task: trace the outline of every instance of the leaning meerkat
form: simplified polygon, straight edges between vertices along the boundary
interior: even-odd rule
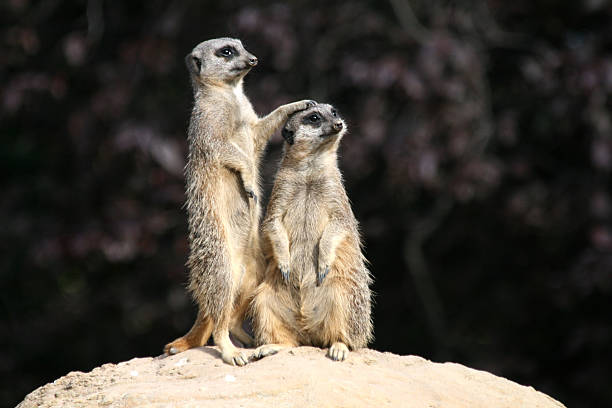
[[[281,133],[287,141],[276,177],[262,229],[263,248],[267,263],[264,279],[257,289],[251,305],[256,341],[263,345],[256,349],[251,357],[260,358],[277,352],[284,347],[306,345],[329,347],[328,356],[334,360],[345,360],[350,349],[365,347],[372,338],[370,275],[362,252],[357,222],[352,212],[337,163],[337,150],[346,126],[331,105],[321,104],[292,115]]]
[[[205,345],[211,334],[216,345],[220,348],[223,361],[235,365],[247,364],[247,357],[234,346],[229,337],[229,330],[242,342],[247,344],[253,341],[241,326],[257,282],[263,273],[264,264],[259,243],[258,166],[268,138],[295,112],[314,105],[312,101],[301,101],[281,106],[262,119],[257,116],[243,90],[243,78],[257,63],[257,58],[248,52],[238,39],[221,38],[200,42],[185,59],[190,74],[195,100],[188,131],[189,154],[185,172],[190,251],[187,265],[190,271],[188,287],[199,307],[197,318],[189,332],[165,346],[164,352],[170,354]]]

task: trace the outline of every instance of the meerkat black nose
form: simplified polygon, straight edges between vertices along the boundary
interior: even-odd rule
[[[335,124],[334,122],[333,128],[335,131],[339,131],[342,130],[343,126],[343,123],[341,122],[336,122]]]
[[[249,65],[252,66],[256,66],[258,62],[258,59],[254,56],[250,58],[249,59]]]

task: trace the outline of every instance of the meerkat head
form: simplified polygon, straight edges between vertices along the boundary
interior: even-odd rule
[[[194,84],[203,83],[222,83],[235,84],[241,79],[256,65],[258,61],[256,57],[245,49],[240,40],[229,38],[219,38],[205,41],[197,45],[185,58],[186,64]]]
[[[293,114],[282,129],[282,136],[288,142],[287,151],[292,150],[307,153],[328,149],[333,150],[337,149],[340,140],[346,131],[346,127],[345,123],[333,106],[328,104],[318,104],[313,107]]]

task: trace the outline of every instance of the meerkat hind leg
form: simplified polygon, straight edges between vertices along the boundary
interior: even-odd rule
[[[228,327],[230,322],[229,311],[226,310],[217,322],[213,331],[213,338],[215,343],[220,349],[223,361],[231,365],[243,366],[248,363],[248,359],[245,354],[238,349],[230,340]]]
[[[168,355],[173,355],[187,350],[191,348],[204,346],[207,342],[212,332],[212,323],[209,317],[204,315],[199,311],[194,323],[190,330],[183,336],[165,345],[164,349],[164,353]]]
[[[275,354],[284,348],[297,346],[299,343],[297,336],[297,328],[291,326],[294,326],[295,314],[291,298],[287,292],[276,289],[266,284],[259,287],[252,303],[253,321],[257,342],[262,345],[255,350],[251,355],[251,359],[258,359]]]
[[[231,334],[241,343],[246,347],[252,347],[254,344],[254,339],[246,332],[242,326],[242,322],[236,322],[233,326],[231,330]]]
[[[352,309],[347,294],[346,282],[330,276],[322,285],[313,290],[305,297],[306,301],[303,308],[304,318],[304,330],[312,339],[314,344],[331,345],[326,355],[334,361],[344,361],[349,353],[347,344],[351,344],[351,339],[346,333],[350,333],[349,326],[350,315],[346,313]]]
[[[252,336],[244,329],[243,324],[245,320],[251,300],[251,298],[243,295],[235,302],[236,306],[233,308],[230,328],[230,332],[233,336],[236,339],[245,347],[253,347],[255,342]],[[251,294],[255,288],[248,284],[241,290]],[[251,285],[255,287],[255,284]]]

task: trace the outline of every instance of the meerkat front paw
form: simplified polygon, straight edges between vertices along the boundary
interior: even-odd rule
[[[302,100],[297,102],[296,102],[289,105],[292,109],[293,113],[311,108],[317,105],[317,102],[313,100]]]
[[[320,286],[328,274],[330,270],[330,266],[328,265],[320,265],[317,272],[317,286]]]
[[[302,103],[304,107],[301,109],[299,110],[305,110],[313,107],[317,105],[317,102],[313,100],[304,100],[299,102]]]
[[[290,268],[288,263],[280,263],[279,265],[279,269],[283,278],[283,279],[287,284],[289,281]]]
[[[327,356],[335,361],[344,361],[347,357],[349,353],[348,347],[344,343],[340,342],[337,342],[332,344],[328,351]]]

